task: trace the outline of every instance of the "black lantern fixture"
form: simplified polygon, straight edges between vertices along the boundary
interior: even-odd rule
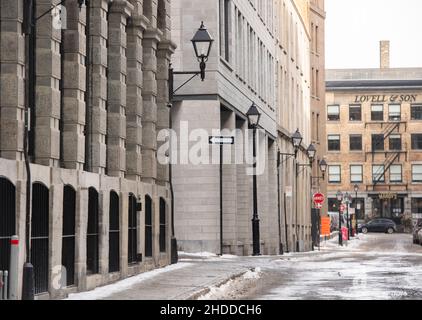
[[[292,139],[292,143],[295,150],[295,156],[297,156],[297,154],[303,140],[303,138],[298,128],[294,134],[293,133]]]
[[[249,109],[246,115],[247,115],[249,123],[251,126],[252,127],[256,127],[260,124],[259,123],[261,116],[261,114],[258,109],[254,102],[251,107]]]
[[[248,118],[249,124],[253,130],[253,179],[253,211],[252,226],[253,248],[253,256],[260,256],[260,232],[258,211],[257,196],[257,185],[256,168],[257,164],[256,157],[256,132],[261,116],[261,114],[254,102],[246,114]]]
[[[323,158],[322,162],[321,160],[319,166],[322,173],[323,179],[325,178],[325,174],[327,170],[328,166],[326,161]]]
[[[308,148],[307,152],[311,163],[314,161],[317,151],[314,145],[315,144],[311,144]]]
[[[206,28],[202,20],[200,27],[194,36],[192,40],[191,40],[194,48],[195,54],[197,58],[200,63],[201,76],[201,80],[204,81],[205,79],[205,75],[206,63],[208,60],[214,40],[209,33]]]

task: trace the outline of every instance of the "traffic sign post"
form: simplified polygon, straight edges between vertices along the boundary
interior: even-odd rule
[[[226,145],[234,145],[235,141],[235,137],[231,136],[210,136],[209,139],[209,144],[212,145],[219,145],[220,147],[220,255],[223,255],[223,146]]]

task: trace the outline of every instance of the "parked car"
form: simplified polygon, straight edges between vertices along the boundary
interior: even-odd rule
[[[397,232],[397,226],[395,222],[389,219],[385,219],[381,218],[382,219],[376,219],[372,220],[367,223],[358,226],[359,232],[366,234],[366,233],[371,232],[382,232],[390,234]]]
[[[421,244],[422,246],[422,243],[419,238],[418,235],[419,231],[421,231],[422,229],[422,222],[418,222],[420,223],[416,225],[413,230],[413,243],[416,244]]]

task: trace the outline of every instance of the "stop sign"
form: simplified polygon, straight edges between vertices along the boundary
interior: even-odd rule
[[[315,195],[314,193],[313,200],[315,204],[319,204],[321,205],[325,202],[325,198],[324,194],[320,193],[316,193]]]

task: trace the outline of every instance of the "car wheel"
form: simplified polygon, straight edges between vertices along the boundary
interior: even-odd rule
[[[365,226],[363,229],[362,227],[362,232],[363,234],[367,234],[368,232],[368,230]]]
[[[389,234],[393,234],[394,233],[394,229],[392,228],[388,228],[387,233]]]

